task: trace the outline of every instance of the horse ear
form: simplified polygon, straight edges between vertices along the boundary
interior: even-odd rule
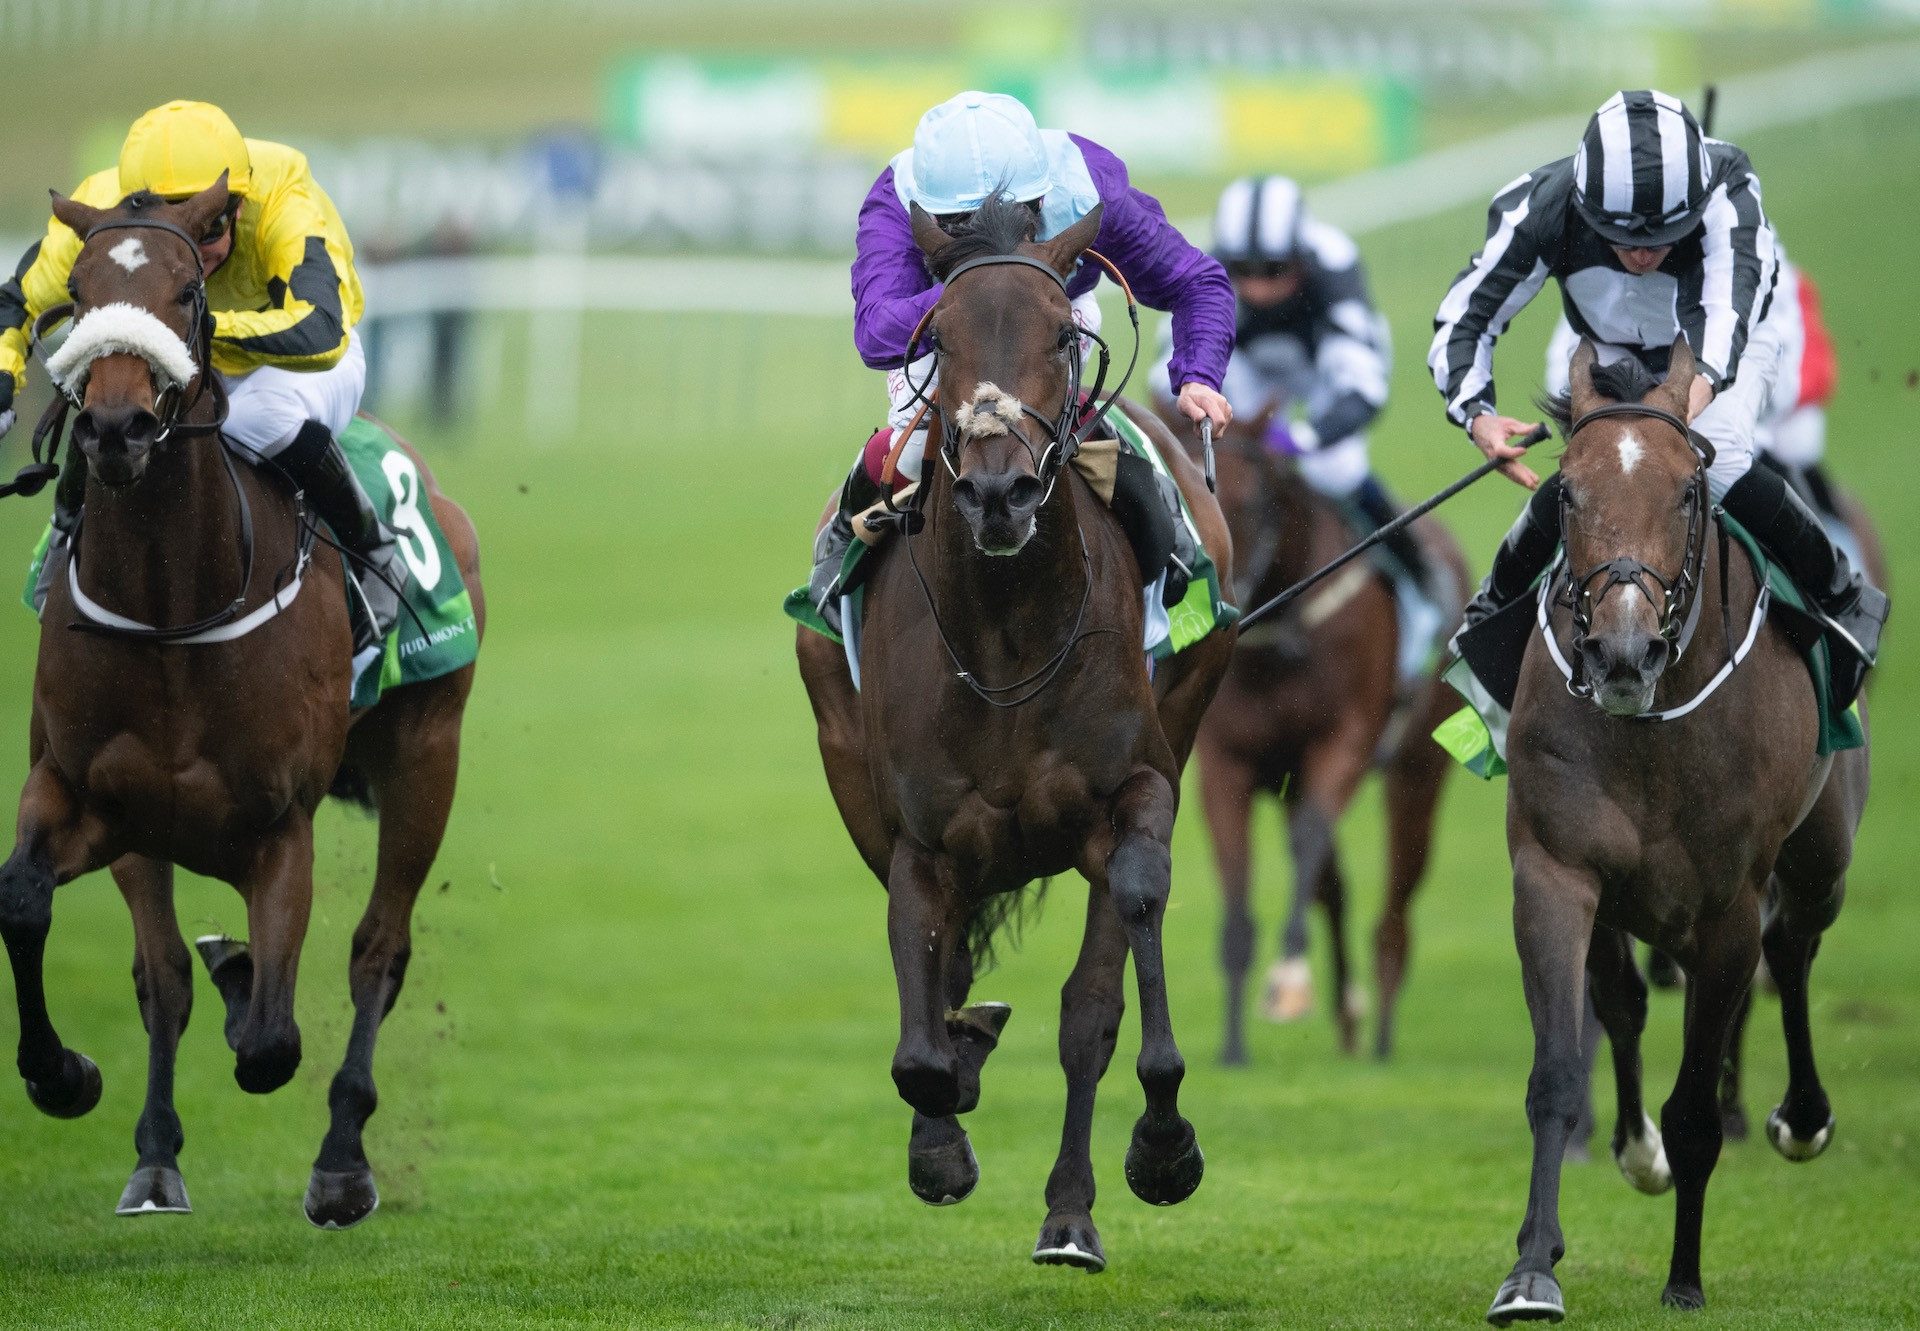
[[[1592,403],[1595,395],[1591,374],[1597,362],[1597,352],[1592,340],[1583,337],[1572,359],[1569,370],[1570,402],[1574,418],[1584,415]]]
[[[64,196],[56,191],[50,191],[53,216],[83,238],[101,221],[108,215],[107,211],[84,204]]]
[[[1040,257],[1064,277],[1069,276],[1081,256],[1092,244],[1098,233],[1105,204],[1096,204],[1088,214],[1051,240],[1039,243]]]
[[[909,210],[913,239],[925,256],[932,260],[954,240],[940,225],[936,219],[916,202],[909,202]]]
[[[1683,332],[1676,339],[1671,350],[1668,373],[1661,387],[1672,411],[1684,419],[1686,415],[1692,382],[1697,374],[1697,361]]]
[[[181,225],[191,235],[198,236],[204,233],[222,211],[227,207],[230,197],[227,172],[223,170],[218,179],[211,186],[179,203]]]

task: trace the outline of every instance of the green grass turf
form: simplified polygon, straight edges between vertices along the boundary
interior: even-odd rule
[[[585,437],[559,445],[522,438],[513,376],[491,423],[426,445],[481,529],[493,621],[468,722],[462,790],[447,845],[420,905],[411,980],[381,1039],[381,1109],[368,1134],[386,1205],[357,1232],[312,1232],[297,1209],[346,1030],[345,947],[371,872],[371,827],[336,808],[322,815],[314,920],[298,1004],[308,1059],[291,1086],[259,1100],[237,1090],[208,984],[179,1059],[192,1218],[115,1219],[143,1085],[144,1045],[127,976],[131,928],[104,874],[61,890],[48,965],[51,1004],[66,1039],[101,1062],[107,1096],[88,1119],[56,1123],[0,1086],[0,1322],[23,1326],[1372,1327],[1476,1324],[1511,1258],[1528,1168],[1522,1099],[1531,1042],[1510,937],[1501,787],[1455,778],[1418,925],[1398,1058],[1388,1067],[1339,1056],[1327,1021],[1252,1030],[1254,1067],[1229,1073],[1212,1065],[1220,1019],[1212,871],[1192,805],[1178,829],[1168,947],[1174,1013],[1191,1067],[1182,1100],[1208,1152],[1208,1180],[1184,1207],[1151,1211],[1129,1196],[1118,1167],[1140,1102],[1130,1016],[1099,1106],[1094,1142],[1109,1272],[1097,1279],[1028,1264],[1063,1101],[1054,1052],[1058,988],[1077,942],[1080,886],[1065,879],[1023,948],[975,991],[1016,1007],[970,1127],[985,1172],[977,1194],[957,1210],[923,1208],[903,1186],[907,1116],[886,1075],[896,1024],[880,890],[857,864],[826,794],[778,597],[799,577],[817,505],[874,415],[878,381],[849,367],[842,328],[771,320],[742,351],[736,323],[607,321],[593,325]],[[1824,1159],[1794,1167],[1756,1141],[1726,1151],[1709,1197],[1704,1326],[1901,1326],[1915,1323],[1920,1092],[1909,805],[1920,763],[1911,732],[1917,661],[1897,628],[1877,690],[1878,773],[1847,906],[1816,967],[1815,1034],[1840,1127]],[[1901,568],[1915,559],[1913,258],[1895,231],[1920,193],[1920,105],[1908,102],[1757,137],[1751,145],[1782,231],[1823,285],[1845,365],[1834,421],[1837,471],[1869,497]],[[1435,488],[1474,459],[1440,414],[1421,362],[1432,305],[1480,232],[1464,209],[1374,238],[1372,269],[1399,338],[1398,399],[1376,442],[1383,469],[1408,497]],[[1564,1286],[1580,1326],[1678,1326],[1659,1306],[1673,1208],[1632,1193],[1605,1161],[1566,1171]],[[0,670],[14,687],[0,742],[23,775],[32,621],[15,608],[0,633]],[[1344,830],[1364,934],[1378,902],[1379,809],[1370,791]],[[1496,480],[1450,509],[1480,563],[1519,500]],[[1771,1002],[1753,1024],[1749,1108],[1763,1115],[1785,1080]],[[1657,995],[1646,1046],[1651,1101],[1663,1099],[1678,1055],[1679,999]],[[244,924],[237,896],[220,884],[184,883],[180,915],[189,934]],[[1502,352],[1510,404],[1537,382],[1545,301]],[[0,505],[0,548],[24,557],[41,504]],[[1258,907],[1270,940],[1284,879],[1267,826]],[[0,1049],[14,1037],[12,1005],[0,1003]]]

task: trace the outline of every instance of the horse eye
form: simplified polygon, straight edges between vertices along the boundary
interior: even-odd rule
[[[187,284],[181,291],[177,299],[181,305],[193,305],[197,288],[195,284]]]
[[[1076,330],[1073,325],[1069,324],[1063,326],[1056,342],[1056,350],[1066,351],[1074,340]]]

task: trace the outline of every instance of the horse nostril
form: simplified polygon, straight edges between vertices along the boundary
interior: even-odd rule
[[[954,502],[963,510],[976,513],[981,510],[982,502],[978,486],[972,478],[963,476],[955,480],[953,487]]]
[[[1016,516],[1025,516],[1039,506],[1044,496],[1044,487],[1036,477],[1023,474],[1015,478],[1007,490],[1007,502],[1010,512]]]
[[[89,449],[97,445],[99,438],[98,424],[90,409],[83,409],[75,418],[72,428],[72,439],[76,446]]]
[[[134,412],[122,429],[123,436],[129,446],[135,449],[144,449],[151,446],[159,435],[159,419],[150,412],[142,410]]]
[[[1648,645],[1644,652],[1643,669],[1647,674],[1654,674],[1664,669],[1670,655],[1670,644],[1663,638],[1655,638]]]

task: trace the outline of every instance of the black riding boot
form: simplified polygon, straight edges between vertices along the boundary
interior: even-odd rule
[[[32,596],[36,615],[43,609],[54,579],[65,568],[71,536],[79,521],[84,498],[87,464],[79,449],[70,447],[55,486],[51,524],[53,529],[46,555],[41,564]]]
[[[1446,591],[1424,546],[1409,524],[1383,541],[1381,546],[1402,572],[1437,606],[1442,605]],[[1349,501],[1365,528],[1358,533],[1363,537],[1386,526],[1401,515],[1402,510],[1387,492],[1376,475],[1370,473]]]
[[[1851,691],[1837,661],[1834,684],[1842,703],[1849,701],[1866,669],[1876,661],[1880,634],[1890,608],[1887,596],[1851,567],[1846,555],[1832,542],[1819,518],[1773,469],[1754,466],[1728,489],[1721,505],[1778,560],[1819,611],[1853,646],[1860,660]]]
[[[398,595],[408,575],[393,531],[382,521],[331,432],[318,422],[309,421],[300,428],[293,441],[272,459],[305,495],[313,511],[329,526],[337,542],[348,552],[371,619],[355,614],[355,655],[384,641],[399,613]]]
[[[809,582],[809,599],[823,619],[837,632],[841,632],[839,575],[847,552],[855,538],[851,519],[881,500],[881,490],[868,476],[863,455],[856,461],[840,490],[838,507],[826,525],[821,528],[814,541],[813,567]]]
[[[1463,629],[1470,629],[1524,596],[1551,562],[1560,542],[1560,475],[1556,473],[1543,481],[1497,550],[1487,578],[1465,608]]]

